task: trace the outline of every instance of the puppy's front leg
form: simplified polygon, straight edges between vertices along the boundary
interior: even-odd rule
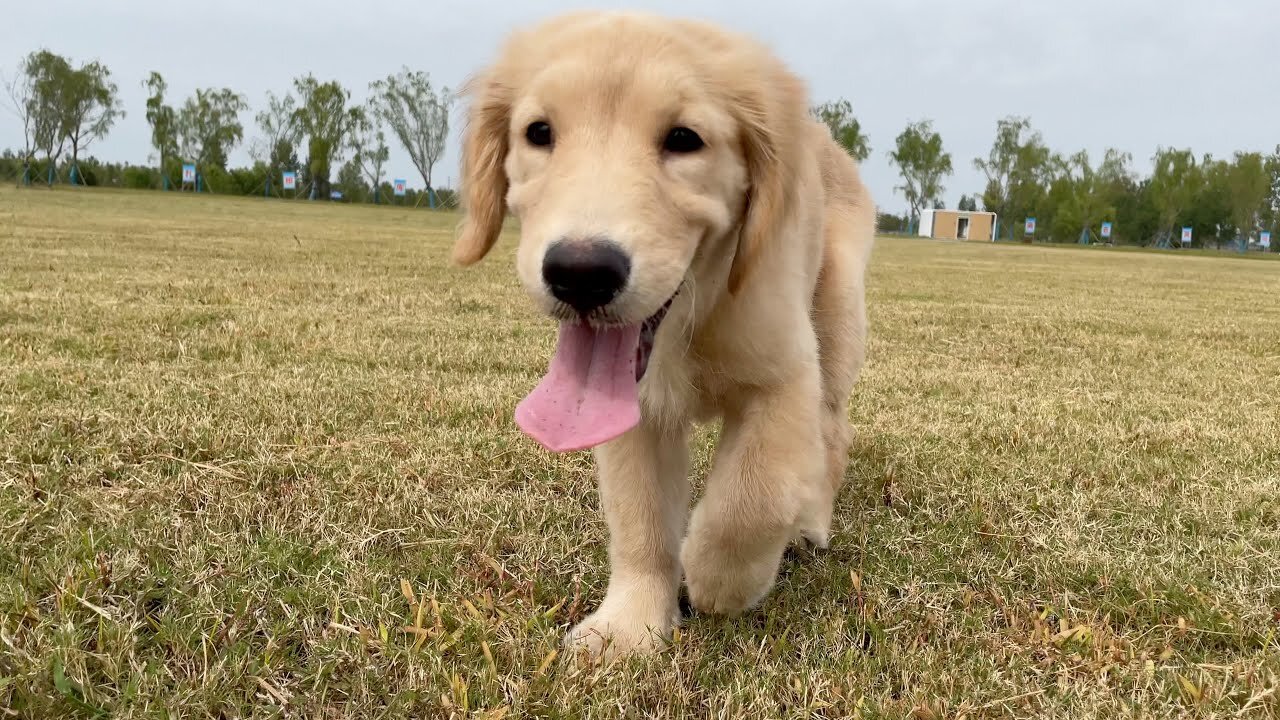
[[[588,648],[592,655],[611,657],[636,652],[649,652],[669,637],[679,617],[678,596],[680,578],[679,547],[688,513],[688,458],[687,431],[664,433],[643,423],[619,438],[596,449],[601,504],[609,530],[610,579],[603,602],[597,611],[571,630],[565,639],[568,645]]]
[[[705,496],[694,511],[682,552],[683,566],[691,603],[700,611],[734,614],[758,603],[772,588],[783,552],[813,509],[829,499],[830,492],[823,489],[825,461],[820,421],[817,370],[806,368],[796,379],[779,387],[755,390],[739,404],[728,409]]]

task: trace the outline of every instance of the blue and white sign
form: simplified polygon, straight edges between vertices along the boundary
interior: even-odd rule
[[[406,196],[407,181],[403,179],[395,179],[393,182],[394,194],[397,196]]]
[[[183,164],[182,169],[182,184],[194,184],[196,179],[196,169],[194,164]]]
[[[1264,249],[1269,249],[1271,246],[1271,233],[1268,231],[1262,231],[1259,236],[1259,242],[1260,246]]]
[[[1193,227],[1183,227],[1181,235],[1181,241],[1182,245],[1191,245],[1193,238]]]
[[[333,200],[340,200],[344,197],[342,192],[338,190],[331,190],[330,197]]]
[[[1035,234],[1036,226],[1036,218],[1031,217],[1026,219],[1025,226],[1025,235],[1031,236]]]
[[[284,189],[289,190],[296,190],[297,183],[296,172],[292,171],[285,171],[282,176],[282,184]]]
[[[1101,228],[1101,237],[1105,239],[1109,239],[1112,234],[1112,222],[1103,222]]]

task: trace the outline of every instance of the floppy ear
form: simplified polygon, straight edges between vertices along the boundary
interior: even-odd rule
[[[728,282],[729,293],[736,295],[757,264],[764,248],[770,243],[785,242],[785,226],[793,211],[797,170],[797,149],[805,132],[807,92],[798,79],[779,66],[742,74],[738,77],[747,84],[739,89],[735,101],[737,118],[740,125],[749,181],[746,212]]]
[[[476,263],[490,251],[499,236],[507,209],[505,200],[508,184],[503,165],[508,151],[508,130],[511,94],[489,70],[471,79],[463,88],[462,94],[472,97],[462,144],[462,204],[465,213],[453,251],[453,261],[465,266]]]

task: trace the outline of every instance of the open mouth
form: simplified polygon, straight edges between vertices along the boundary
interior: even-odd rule
[[[635,377],[637,384],[642,379],[647,369],[652,352],[656,334],[660,325],[667,314],[678,292],[678,290],[662,306],[641,325],[638,343],[636,348]]]
[[[678,290],[652,315],[641,323],[595,326],[577,317],[560,322],[555,352],[545,376],[516,409],[515,420],[525,433],[553,452],[565,452],[590,448],[619,437],[640,422],[639,384],[648,369],[657,333],[676,296]]]

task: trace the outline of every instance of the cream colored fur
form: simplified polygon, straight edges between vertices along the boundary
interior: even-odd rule
[[[632,257],[632,278],[614,304],[618,321],[641,322],[681,289],[659,333],[641,389],[641,426],[595,450],[601,502],[609,530],[610,580],[601,607],[568,633],[565,641],[609,656],[652,649],[669,636],[678,619],[678,593],[682,575],[692,603],[700,612],[737,613],[757,605],[772,588],[785,547],[800,536],[824,546],[829,536],[833,501],[843,481],[851,435],[847,402],[863,363],[866,338],[864,275],[873,240],[874,208],[853,161],[809,115],[805,86],[761,44],[703,23],[632,13],[583,13],[561,16],[511,36],[495,61],[464,88],[470,102],[463,152],[465,216],[454,252],[459,264],[476,263],[493,247],[508,211],[520,219],[517,272],[532,301],[549,313],[554,304],[540,277],[542,254],[556,238],[608,236]],[[724,421],[705,495],[689,515],[688,444],[692,424],[718,418]],[[664,136],[675,124],[693,128],[707,143],[698,153],[674,155],[661,150]],[[533,121],[549,122],[556,140],[550,148],[528,144],[524,130]]]

